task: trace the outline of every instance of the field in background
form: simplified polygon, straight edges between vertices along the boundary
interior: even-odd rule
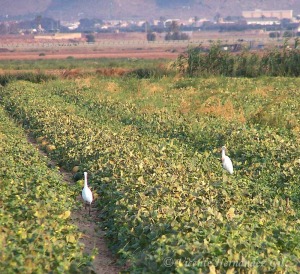
[[[0,59],[12,60],[49,59],[64,59],[71,56],[75,58],[142,58],[149,59],[162,58],[175,59],[179,53],[186,51],[188,47],[193,47],[201,45],[207,47],[213,42],[221,41],[224,44],[230,45],[239,44],[246,47],[257,48],[274,46],[283,44],[283,40],[273,39],[268,37],[268,33],[252,31],[252,32],[200,32],[189,33],[190,39],[183,41],[164,41],[164,34],[157,34],[157,38],[155,42],[147,41],[145,33],[127,33],[105,34],[95,34],[96,39],[94,43],[88,43],[84,41],[84,37],[80,40],[40,40],[34,39],[34,35],[15,35],[1,36],[0,45]]]

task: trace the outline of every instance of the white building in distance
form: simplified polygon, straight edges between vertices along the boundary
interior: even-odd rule
[[[256,9],[253,11],[242,11],[242,15],[245,19],[254,18],[263,18],[261,17],[270,18],[276,18],[280,20],[283,19],[292,19],[293,17],[293,10],[264,10]]]

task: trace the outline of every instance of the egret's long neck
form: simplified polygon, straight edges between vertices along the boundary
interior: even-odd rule
[[[87,172],[84,172],[84,187],[87,187]]]
[[[225,149],[222,149],[222,158],[226,157],[225,156]]]

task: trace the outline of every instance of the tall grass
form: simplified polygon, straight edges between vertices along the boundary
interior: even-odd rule
[[[220,43],[213,44],[208,52],[204,53],[197,48],[190,48],[186,55],[180,55],[175,63],[175,67],[181,72],[190,76],[218,76],[241,77],[274,76],[287,76],[296,77],[300,75],[300,51],[298,48],[298,40],[296,39],[294,48],[288,48],[286,41],[281,49],[275,48],[261,52],[254,52],[246,49],[239,53],[231,53],[222,49]]]
[[[36,73],[30,72],[19,72],[21,73],[16,73],[12,74],[10,73],[0,74],[0,86],[4,86],[13,81],[20,80],[28,81],[34,83],[39,83],[44,82],[49,80],[53,80],[57,78],[55,75],[47,74],[40,72]]]

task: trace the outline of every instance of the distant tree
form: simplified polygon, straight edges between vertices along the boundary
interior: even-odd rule
[[[36,16],[35,19],[36,27],[39,27],[41,24],[42,20],[42,16],[40,15]]]
[[[177,31],[173,32],[173,34],[171,36],[172,40],[181,40],[180,37],[180,32],[178,31]]]
[[[278,32],[270,32],[269,35],[270,38],[279,38],[280,37],[280,33]]]
[[[152,32],[148,32],[147,35],[147,40],[150,41],[155,41],[156,39],[156,34]]]
[[[291,19],[283,18],[285,19],[283,19],[280,21],[281,25],[283,28],[287,28],[291,22]]]
[[[165,37],[165,40],[188,40],[189,38],[189,37],[186,33],[178,32],[173,32],[175,33],[168,32]]]
[[[37,26],[42,26],[42,29],[46,31],[47,32],[57,32],[59,31],[64,32],[68,32],[69,30],[68,28],[61,25],[60,26],[60,21],[58,21],[48,17],[41,17],[41,18],[37,20],[37,19],[21,21],[18,22],[17,25],[19,29],[27,29],[29,32],[29,29],[33,29],[37,28]],[[37,25],[37,21],[40,23]]]
[[[181,33],[180,36],[180,40],[188,40],[191,38],[187,35],[189,34],[183,33]]]
[[[188,40],[189,38],[189,36],[187,34],[180,32],[180,27],[177,21],[171,21],[168,26],[168,30],[169,30],[165,37],[165,40]]]
[[[197,16],[194,16],[193,20],[194,18],[194,22],[197,22],[201,19]]]
[[[148,33],[150,28],[150,24],[147,20],[143,25],[145,32]]]
[[[166,21],[166,17],[162,16],[160,16],[159,20],[162,24],[163,23]]]
[[[172,35],[169,31],[165,36],[165,40],[168,41],[168,40],[172,40],[171,37]]]
[[[6,23],[1,23],[0,26],[0,34],[7,34],[8,32],[8,27]]]
[[[19,30],[18,25],[16,22],[11,22],[13,23],[9,23],[8,26],[8,32],[11,34],[17,34]]]
[[[217,12],[214,17],[214,21],[219,23],[221,18],[221,14]]]
[[[283,37],[286,38],[294,37],[293,36],[293,32],[291,31],[286,31],[283,33]]]
[[[86,36],[87,42],[92,43],[96,42],[95,41],[95,36],[92,34],[87,34]]]
[[[179,25],[177,21],[172,21],[169,27],[170,32],[176,33],[174,32],[179,32]]]

